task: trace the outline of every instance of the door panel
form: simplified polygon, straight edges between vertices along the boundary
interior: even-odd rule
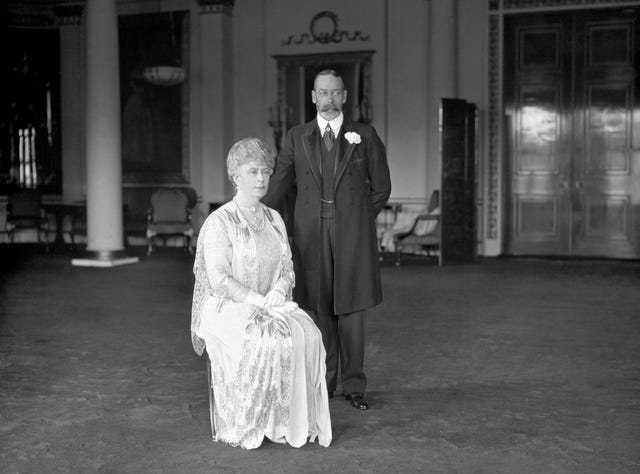
[[[505,87],[507,102],[507,114],[510,127],[510,197],[507,207],[510,214],[508,238],[510,252],[517,254],[562,254],[567,252],[570,222],[566,217],[570,209],[569,179],[570,172],[565,155],[570,140],[564,117],[568,87],[565,71],[567,67],[564,55],[565,27],[562,18],[546,17],[543,22],[538,18],[526,18],[507,24],[506,42],[507,66]]]
[[[576,47],[575,100],[575,152],[573,158],[573,166],[575,201],[573,244],[572,254],[584,256],[603,256],[621,258],[638,258],[637,204],[640,197],[633,183],[640,178],[640,165],[633,145],[634,109],[638,104],[635,59],[635,19],[628,14],[614,12],[602,15],[584,14],[575,16]]]
[[[639,141],[637,57],[639,53],[637,19],[634,9],[509,17],[505,22],[505,108],[509,130],[507,211],[510,217],[506,232],[507,252],[512,254],[565,255],[625,258],[639,258],[640,152]]]

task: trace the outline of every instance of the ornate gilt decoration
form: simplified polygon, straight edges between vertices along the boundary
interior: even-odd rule
[[[44,8],[16,2],[18,4],[10,4],[0,5],[0,24],[15,27],[47,27],[54,26],[56,22],[55,16],[50,8]]]
[[[81,22],[83,10],[83,5],[61,5],[53,7],[54,14],[57,19],[59,25],[79,25]]]
[[[231,14],[234,6],[235,0],[197,0],[200,8],[200,13],[220,13]]]
[[[499,56],[500,22],[498,17],[492,15],[489,19],[489,82],[488,121],[488,154],[487,161],[488,175],[486,208],[487,222],[487,238],[494,240],[498,238],[498,218],[500,197],[499,192],[499,166],[500,160],[499,153],[500,149],[499,142],[501,134],[499,129],[502,103],[500,99],[501,92],[500,71],[501,62]]]
[[[309,44],[321,43],[319,44],[338,43],[344,40],[351,41],[369,41],[369,36],[362,34],[359,30],[352,33],[343,30],[339,30],[338,26],[339,20],[338,15],[331,11],[321,11],[314,16],[310,22],[309,33],[303,33],[299,35],[291,35],[286,39],[282,41],[282,46],[288,46],[293,44],[298,45],[306,41]]]
[[[489,0],[489,9],[494,10],[505,9],[503,10],[524,9],[538,9],[564,7],[581,7],[606,6],[618,4],[628,4],[633,3],[628,0]]]

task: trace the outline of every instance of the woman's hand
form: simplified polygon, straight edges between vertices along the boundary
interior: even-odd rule
[[[266,308],[266,300],[265,296],[263,296],[255,292],[251,291],[249,291],[243,302],[246,303],[263,308]]]
[[[265,298],[265,303],[264,308],[274,307],[279,307],[285,304],[286,299],[284,294],[280,290],[273,289],[266,294],[264,298]]]

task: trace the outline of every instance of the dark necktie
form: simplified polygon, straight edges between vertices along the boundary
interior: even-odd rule
[[[334,143],[334,134],[329,124],[327,123],[323,137],[324,142],[328,150],[331,151],[332,148]]]

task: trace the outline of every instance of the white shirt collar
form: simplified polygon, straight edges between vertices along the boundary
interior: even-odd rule
[[[334,136],[338,136],[339,132],[344,120],[344,116],[342,112],[335,118],[329,122],[318,114],[317,117],[317,121],[321,134],[324,135],[327,123],[329,124],[334,133]]]

